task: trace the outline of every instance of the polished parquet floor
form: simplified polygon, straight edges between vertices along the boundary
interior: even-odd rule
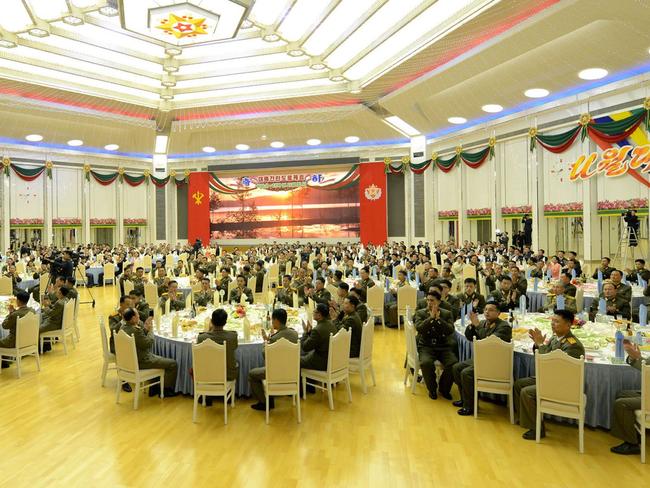
[[[540,445],[521,439],[522,429],[509,423],[506,407],[483,402],[478,420],[458,416],[448,400],[430,400],[422,386],[414,396],[403,385],[404,332],[377,327],[374,352],[377,386],[363,396],[357,376],[352,379],[353,403],[348,404],[342,387],[335,394],[335,412],[328,409],[326,397],[311,394],[303,405],[303,424],[297,424],[289,399],[278,400],[269,425],[264,424],[264,414],[250,409],[251,400],[238,398],[235,409],[229,412],[229,424],[224,427],[221,403],[199,411],[199,423],[192,424],[192,399],[180,396],[168,399],[144,398],[138,411],[132,410],[132,394],[123,394],[119,406],[115,402],[115,376],[109,372],[106,389],[100,387],[101,343],[97,327],[98,317],[112,311],[116,295],[113,286],[91,289],[98,302],[94,310],[89,304],[80,306],[81,342],[65,356],[60,345],[42,358],[42,371],[37,374],[34,360],[26,360],[22,379],[17,379],[14,368],[2,370],[0,377],[0,487],[198,486],[259,487],[326,486],[421,487],[512,486],[559,487],[643,486],[650,477],[650,465],[641,465],[638,456],[622,457],[609,454],[609,447],[619,442],[604,431],[586,429],[584,455],[578,453],[577,428],[549,423],[547,437]],[[88,299],[88,291],[81,289],[82,300]]]

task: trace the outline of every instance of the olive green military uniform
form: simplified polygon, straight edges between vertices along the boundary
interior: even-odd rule
[[[115,353],[114,341],[114,337],[119,331],[123,323],[122,320],[123,318],[119,311],[117,311],[110,315],[108,322],[110,333],[109,344],[110,352]]]
[[[474,372],[473,359],[469,359],[455,364],[452,369],[453,378],[459,390],[463,403],[463,407],[470,410],[474,409]],[[503,320],[498,319],[490,324],[487,320],[481,320],[476,328],[470,324],[465,328],[465,336],[471,343],[476,336],[476,340],[481,340],[493,335],[506,342],[511,342],[512,336],[512,329],[509,323]]]
[[[134,278],[133,276],[132,282],[134,286],[134,291],[138,291],[144,294],[145,277],[139,277],[135,276]]]
[[[121,329],[130,336],[134,337],[139,367],[141,369],[165,369],[164,382],[164,387],[173,389],[176,383],[178,368],[177,362],[173,359],[166,358],[155,355],[151,350],[154,342],[154,336],[152,332],[144,330],[143,321],[136,326],[128,323],[122,323]]]
[[[606,303],[607,315],[616,316],[620,316],[626,319],[631,319],[631,309],[630,302],[617,295],[613,298],[605,299]],[[599,299],[595,299],[592,301],[589,313],[590,320],[594,320],[597,313],[599,313],[599,308],[600,298],[604,298],[601,293]]]
[[[417,333],[417,347],[423,377],[430,394],[435,394],[438,388],[435,370],[435,360],[440,361],[444,368],[440,381],[439,389],[442,395],[449,395],[453,381],[452,370],[453,365],[459,361],[453,350],[451,338],[454,333],[453,317],[449,311],[439,308],[439,318],[433,318],[428,309],[418,310],[414,316],[414,322]]]
[[[240,303],[242,295],[245,295],[247,302],[252,304],[254,300],[253,299],[253,294],[250,288],[246,287],[242,290],[236,287],[232,289],[229,298],[229,302],[233,302]]]
[[[350,314],[344,314],[342,318],[334,322],[334,324],[339,331],[342,327],[347,330],[351,330],[350,357],[353,358],[358,358],[360,353],[362,329],[362,322],[357,312]]]
[[[319,370],[323,371],[327,369],[329,342],[330,335],[334,335],[339,331],[330,320],[326,319],[318,322],[309,332],[302,335],[301,340],[301,357],[300,364],[301,368]]]
[[[171,299],[170,304],[170,311],[180,311],[185,309],[185,300],[181,299],[182,295],[177,294],[175,299]],[[160,307],[164,314],[166,304],[168,300],[170,300],[168,293],[164,293],[159,302]]]
[[[557,295],[553,294],[547,294],[546,300],[544,308],[545,311],[554,311],[557,307]],[[570,296],[569,297],[566,293],[563,295],[565,300],[564,309],[575,313],[577,312],[576,299]],[[598,306],[598,303],[595,299],[594,301]]]
[[[616,288],[616,296],[622,298],[629,303],[631,301],[632,297],[632,289],[630,285],[620,282]]]
[[[23,307],[18,308],[9,314],[2,323],[2,328],[9,331],[9,335],[6,337],[0,340],[0,348],[14,348],[15,346],[16,332],[17,320],[24,317],[28,312],[35,313],[33,309],[24,305]]]
[[[484,296],[476,292],[475,291],[472,295],[468,295],[464,292],[457,295],[458,303],[459,308],[462,308],[463,305],[467,305],[471,303],[474,311],[475,311],[479,314],[483,313],[484,308],[486,303]],[[473,304],[474,300],[478,300],[478,304],[475,308]]]
[[[364,324],[368,321],[369,312],[368,311],[367,305],[363,303],[361,303],[357,306],[356,311],[358,315],[363,325]]]
[[[331,293],[325,288],[319,290],[315,290],[312,297],[315,303],[322,303],[329,306],[329,302],[332,300]]]
[[[194,302],[197,306],[201,306],[205,307],[209,305],[207,304],[213,303],[214,294],[211,290],[205,291],[202,290],[194,294]]]
[[[636,423],[636,416],[635,411],[641,409],[641,390],[622,390],[616,393],[612,414],[611,429],[611,434],[620,439],[631,444],[639,445],[639,439],[637,431],[635,427]],[[626,362],[634,368],[641,371],[641,363],[642,359],[633,360],[628,357]],[[650,361],[649,357],[645,363]]]
[[[42,311],[42,324],[40,327],[40,333],[62,329],[62,324],[64,309],[67,299],[65,298],[61,298],[48,307],[44,308]]]
[[[165,282],[165,277],[158,277],[154,279],[154,282],[158,288],[158,292],[159,296],[161,296],[168,291],[168,286]]]
[[[519,378],[514,384],[513,393],[513,399],[515,411],[519,413],[519,422],[522,427],[528,430],[535,429],[536,417],[536,381],[534,377]],[[537,353],[540,354],[545,354],[553,351],[559,349],[572,357],[577,358],[585,355],[585,349],[581,342],[570,332],[560,339],[555,336],[551,338],[550,342],[539,347]]]
[[[137,309],[139,316],[141,320],[145,320],[149,317],[150,311],[150,307],[148,303],[144,300],[142,298],[135,308]]]
[[[365,290],[367,291],[367,289],[372,287],[375,286],[375,282],[370,278],[367,279],[359,281],[360,287]]]
[[[602,279],[605,280],[610,278],[611,273],[615,268],[608,266],[606,268],[598,267],[600,268],[596,269],[592,276],[593,280],[598,278],[598,271],[600,270],[602,273]]]
[[[291,288],[285,289],[287,288],[279,288],[276,295],[276,300],[281,303],[289,307],[293,307],[293,296],[294,290]]]
[[[511,300],[510,290],[506,296],[502,290],[496,290],[491,292],[486,302],[491,302],[496,304],[498,309],[502,312],[508,312],[511,310],[516,309],[519,305],[519,293],[517,290],[517,295],[515,301]]]

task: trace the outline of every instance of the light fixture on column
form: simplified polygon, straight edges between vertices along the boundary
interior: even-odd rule
[[[50,35],[50,26],[48,23],[36,18],[35,25],[28,30],[28,34],[34,37],[42,38],[46,37]]]
[[[161,81],[161,85],[165,87],[171,87],[169,88],[176,86],[176,78],[172,75],[168,73],[163,73]]]
[[[173,93],[171,89],[172,88],[165,87],[162,91],[161,89],[160,98],[163,100],[172,100],[174,97]]]
[[[178,60],[171,58],[165,58],[163,66],[163,70],[169,73],[175,73],[179,71],[179,65]]]
[[[305,54],[303,49],[296,43],[291,43],[286,45],[286,52],[289,56],[294,57],[300,57],[304,55]]]
[[[165,48],[165,54],[166,54],[171,57],[176,56],[178,56],[182,54],[182,48],[175,46],[169,46]]]
[[[327,67],[320,57],[316,56],[312,56],[309,60],[309,67],[310,69],[318,71],[326,69]]]

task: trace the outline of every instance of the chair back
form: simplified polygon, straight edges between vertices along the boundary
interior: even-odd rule
[[[366,323],[362,325],[362,330],[360,350],[359,358],[362,360],[368,360],[372,358],[373,345],[374,333],[374,318],[370,312],[369,317]]]
[[[4,276],[0,277],[0,296],[9,296],[13,294],[13,286],[12,279],[9,277]]]
[[[227,380],[226,355],[226,344],[219,344],[210,339],[208,339],[199,344],[192,345],[193,363],[193,370],[194,382],[199,383],[226,384]]]
[[[62,330],[70,330],[74,328],[74,314],[76,299],[70,299],[64,304],[64,309],[62,323]]]
[[[642,377],[641,382],[641,417],[645,416],[646,418],[650,417],[650,360],[642,361],[641,373]],[[646,422],[646,428],[650,427],[649,426],[647,420]]]
[[[329,291],[331,296],[333,300],[337,300],[338,294],[338,288],[335,286],[331,284],[327,284],[325,288]]]
[[[193,295],[194,294],[201,291],[202,289],[202,283],[200,282],[196,282],[191,285],[191,290]]]
[[[269,278],[270,280],[269,274],[267,271],[264,275],[262,286],[262,293],[269,290],[270,286],[270,283]]]
[[[21,349],[33,346],[37,346],[39,341],[39,319],[34,313],[30,312],[24,316],[17,319],[16,328],[16,342],[15,340],[16,349]]]
[[[476,279],[476,268],[474,265],[470,264],[465,264],[462,269],[462,277],[463,281],[468,278],[471,278]]]
[[[278,283],[279,279],[279,264],[276,263],[269,266],[267,274],[269,277],[269,281],[272,283]]]
[[[291,275],[292,268],[292,264],[291,261],[287,261],[286,264],[285,270],[285,274]]]
[[[82,264],[78,264],[75,270],[75,278],[77,281],[85,283],[87,278],[86,275],[86,266]]]
[[[480,293],[484,295],[485,296],[487,296],[487,290],[485,277],[482,273],[478,273],[478,282]]]
[[[227,293],[225,297],[225,301],[228,301],[231,293],[234,281],[229,279],[227,289]]]
[[[145,269],[146,270],[151,270],[152,268],[152,256],[150,255],[145,255],[143,258],[143,266]]]
[[[308,300],[306,305],[307,307],[307,311],[311,314],[312,314],[316,307],[315,301],[312,298],[308,297]]]
[[[114,279],[115,277],[115,265],[112,263],[107,263],[103,265],[104,276],[104,280],[109,279]]]
[[[20,260],[15,263],[16,272],[19,274],[24,274],[26,271],[26,266],[24,261]]]
[[[584,307],[584,291],[582,287],[578,287],[576,291],[575,299],[576,303],[576,309],[578,313],[583,311]]]
[[[298,383],[300,378],[300,344],[294,343],[284,338],[282,338],[272,344],[265,344],[265,351],[266,379],[267,384],[277,384]]]
[[[248,289],[249,287],[253,293],[255,293],[257,280],[256,276],[252,276],[254,277],[249,278],[247,285]]]
[[[125,295],[129,295],[134,289],[134,285],[132,281],[128,280],[124,280],[123,285],[123,294]]]
[[[416,310],[417,306],[417,290],[409,285],[405,285],[398,289],[397,294],[397,299],[398,315],[405,315],[407,307],[412,310]]]
[[[154,307],[158,302],[159,298],[158,293],[158,286],[154,283],[145,283],[144,288],[145,301],[149,304],[150,307]]]
[[[50,273],[46,272],[41,274],[40,274],[39,278],[40,296],[42,296],[46,293],[46,289],[48,282],[49,284],[50,277]]]
[[[418,357],[416,337],[416,332],[413,324],[408,316],[405,320],[405,335],[406,345],[407,359],[407,363],[410,367],[414,367],[418,361]]]
[[[214,305],[221,304],[221,299],[220,290],[215,290],[213,294],[213,303]]]
[[[419,264],[415,266],[415,271],[418,275],[421,281],[424,281],[425,275],[424,277],[425,265],[423,264]]]
[[[376,285],[372,287],[367,289],[367,306],[374,311],[376,311],[379,313],[383,313],[384,307],[384,297],[385,293],[383,287]]]
[[[164,310],[164,314],[167,315],[170,313],[171,307],[171,301],[172,300],[168,299],[166,300],[165,301]]]
[[[106,330],[103,315],[99,320],[99,327],[102,346],[103,357],[106,359],[112,356],[109,349],[109,344]]]
[[[298,294],[294,292],[293,295],[293,308],[298,308],[299,306],[299,299]]]
[[[513,375],[513,367],[514,343],[510,342],[506,342],[494,335],[478,341],[474,337],[473,350],[473,355],[475,374],[476,379],[500,382],[508,382],[512,381]]]
[[[130,373],[135,373],[139,370],[136,347],[135,344],[135,339],[123,330],[120,330],[116,336],[114,336],[116,363],[118,369]]]
[[[330,335],[328,357],[328,372],[331,374],[347,369],[349,365],[349,358],[351,339],[351,330],[342,329],[338,331],[336,335]]]
[[[190,293],[186,296],[185,301],[185,309],[190,309],[192,308],[193,300],[193,295],[194,294]]]
[[[171,254],[167,254],[165,257],[165,267],[168,268],[173,268],[174,264],[174,256]]]
[[[549,401],[569,405],[582,405],[584,398],[584,358],[576,359],[558,349],[546,354],[535,353],[535,360],[537,391],[539,401]]]

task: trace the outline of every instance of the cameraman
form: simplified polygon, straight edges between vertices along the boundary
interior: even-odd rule
[[[56,259],[51,262],[51,265],[55,275],[60,276],[66,278],[73,276],[73,264],[71,254],[69,250],[62,251],[61,257]]]
[[[630,209],[626,212],[622,212],[622,216],[627,225],[629,234],[629,247],[636,247],[638,244],[638,235],[639,231],[640,223],[635,210]]]

